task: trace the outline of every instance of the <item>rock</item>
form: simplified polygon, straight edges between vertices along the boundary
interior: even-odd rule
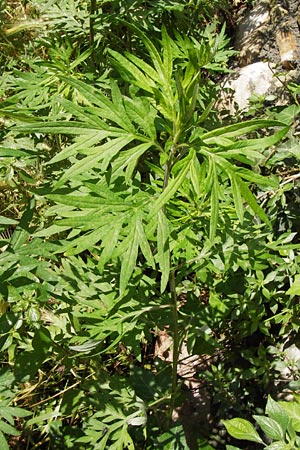
[[[241,17],[237,17],[237,25],[236,36],[234,45],[239,54],[236,61],[239,67],[242,67],[258,61],[266,61],[274,63],[278,65],[282,64],[282,67],[287,70],[294,69],[299,58],[299,18],[300,0],[292,0],[288,1],[282,0],[261,0],[256,2],[255,6],[249,11]]]
[[[243,17],[238,22],[234,46],[236,50],[240,52],[238,58],[238,63],[240,67],[244,66],[256,61],[259,56],[267,38],[268,25],[270,21],[270,6],[268,1],[259,2],[259,3]]]
[[[300,13],[300,0],[257,0],[254,7],[236,18],[237,28],[235,36],[235,48],[239,53],[231,65],[235,73],[225,76],[223,84],[223,92],[217,106],[218,110],[222,110],[222,116],[225,110],[232,115],[239,111],[248,110],[250,97],[254,95],[259,97],[272,95],[274,106],[283,105],[289,102],[290,96],[287,86],[288,82],[299,82],[299,72],[298,68],[300,41],[299,43]]]
[[[222,100],[218,105],[218,109],[227,109],[232,115],[238,110],[242,111],[247,109],[249,105],[249,100],[252,95],[255,94],[259,96],[264,95],[270,92],[275,85],[273,77],[274,73],[274,67],[266,62],[257,62],[241,68],[242,69],[236,69],[234,74],[229,75],[225,80],[223,87]]]
[[[281,59],[282,68],[290,70],[295,68],[297,64],[298,55],[296,37],[290,30],[286,29],[287,30],[278,30],[276,37],[276,41],[278,46]]]
[[[235,70],[232,74],[226,76],[223,82],[221,98],[217,105],[217,110],[226,110],[229,114],[233,115],[238,111],[246,111],[249,107],[249,99],[253,96],[268,96],[272,95],[274,105],[284,105],[288,103],[290,99],[289,93],[286,84],[292,81],[297,82],[299,78],[299,70],[291,70],[285,74],[278,74],[275,64],[260,61]]]

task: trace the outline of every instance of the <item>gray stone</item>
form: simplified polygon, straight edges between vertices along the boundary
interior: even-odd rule
[[[270,1],[261,1],[257,5],[238,21],[235,42],[235,49],[240,52],[238,58],[238,62],[239,66],[249,65],[251,63],[257,61],[266,42],[271,17],[270,16]]]
[[[277,31],[276,36],[276,41],[278,46],[281,59],[281,63],[283,68],[288,70],[296,67],[297,65],[298,56],[297,47],[297,43],[295,35],[288,29],[281,29]]]
[[[270,64],[266,62],[257,62],[241,68],[242,69],[236,69],[234,74],[229,75],[225,81],[223,87],[222,100],[220,104],[220,108],[228,110],[232,115],[237,110],[246,110],[249,105],[249,100],[252,95],[255,94],[259,96],[267,94],[274,85],[273,76],[274,72]]]
[[[232,74],[226,76],[223,82],[221,95],[221,99],[217,106],[219,110],[227,110],[232,115],[239,111],[246,111],[249,107],[249,99],[253,96],[261,96],[274,95],[274,105],[285,105],[289,100],[289,94],[286,86],[289,81],[297,81],[299,75],[297,70],[289,71],[285,75],[277,73],[276,65],[272,63],[259,61],[241,68],[236,68]]]
[[[299,16],[300,0],[292,0],[288,1],[282,0],[257,0],[254,7],[241,16],[236,19],[237,26],[234,45],[239,54],[236,60],[238,67],[245,66],[258,61],[268,61],[280,65],[286,70],[294,69],[299,58],[299,50],[300,46],[299,37],[299,26],[297,22],[297,17]]]
[[[257,0],[253,8],[238,16],[236,21],[237,25],[235,36],[235,48],[239,53],[235,58],[232,64],[234,72],[223,79],[223,92],[217,106],[219,110],[227,110],[231,115],[239,111],[248,110],[250,97],[255,95],[259,97],[273,95],[273,105],[283,105],[289,102],[291,96],[286,85],[291,81],[298,83],[299,79],[299,51],[300,45],[297,18],[300,26],[300,0]]]

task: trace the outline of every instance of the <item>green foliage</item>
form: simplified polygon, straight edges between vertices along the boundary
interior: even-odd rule
[[[22,418],[30,416],[31,412],[19,407],[9,406],[12,399],[12,393],[11,389],[13,382],[14,378],[12,372],[9,370],[4,370],[2,369],[0,373],[0,439],[1,449],[6,450],[10,448],[5,435],[16,436],[20,436],[20,432],[14,425],[15,419],[13,418],[18,418],[18,422]]]
[[[221,123],[214,108],[219,92],[218,76],[227,71],[227,60],[235,53],[229,49],[224,27],[208,21],[208,17],[227,12],[226,2],[142,2],[136,1],[70,2],[31,2],[31,15],[45,24],[20,64],[7,65],[1,103],[0,192],[1,205],[0,220],[0,332],[1,364],[10,383],[6,385],[5,405],[11,413],[8,420],[3,414],[3,433],[16,422],[19,430],[25,408],[33,413],[22,436],[28,447],[88,449],[218,448],[216,432],[194,430],[183,420],[175,421],[190,400],[189,381],[197,382],[211,395],[212,428],[221,418],[252,413],[268,438],[294,438],[291,425],[282,426],[273,401],[269,399],[266,418],[258,413],[265,393],[273,393],[275,384],[298,389],[298,362],[288,358],[288,347],[299,330],[298,281],[299,265],[298,171],[299,147],[295,131],[298,108],[295,104],[281,110],[269,109],[264,117]],[[237,436],[262,442],[255,428],[243,418],[225,422]],[[189,355],[198,361],[191,375],[184,375]],[[164,350],[161,335],[170,343]],[[297,406],[287,414],[297,416]]]
[[[282,401],[276,402],[269,395],[266,407],[266,412],[267,416],[262,416],[254,415],[253,417],[265,436],[268,443],[263,441],[254,427],[248,420],[242,419],[232,419],[223,422],[229,434],[235,438],[241,440],[246,440],[256,442],[264,445],[264,449],[276,449],[289,450],[299,448],[300,440],[297,434],[299,431],[299,413],[300,411],[298,399],[292,402],[286,402]],[[225,447],[230,449],[230,446]]]

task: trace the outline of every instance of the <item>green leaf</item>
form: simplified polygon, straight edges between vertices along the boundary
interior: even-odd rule
[[[200,137],[206,144],[211,143],[215,143],[216,137],[220,136],[223,138],[231,138],[243,135],[252,131],[259,130],[263,128],[278,127],[282,127],[286,128],[286,124],[278,121],[262,119],[258,119],[256,120],[251,120],[243,122],[239,122],[235,124],[215,129],[211,131],[205,133]]]
[[[8,434],[14,436],[19,436],[20,434],[20,432],[14,428],[14,427],[7,423],[1,420],[0,421],[0,431],[6,434]]]
[[[124,55],[127,59],[135,64],[135,66],[142,70],[144,74],[151,78],[154,83],[153,84],[153,88],[155,87],[155,83],[159,83],[160,82],[160,78],[156,70],[150,65],[143,60],[134,55],[129,53],[130,52],[124,52]],[[129,69],[125,67],[126,71],[127,70]]]
[[[178,175],[170,181],[167,187],[163,192],[153,204],[150,214],[153,218],[163,207],[173,196],[178,190],[182,183],[183,183],[190,168],[192,153],[186,159]]]
[[[80,345],[70,345],[69,348],[71,350],[77,352],[87,353],[93,350],[98,347],[101,342],[102,341],[92,340],[88,340],[90,341],[86,341],[84,344]]]
[[[35,207],[35,199],[30,199],[19,223],[13,233],[12,237],[10,241],[10,248],[15,251],[19,249],[26,242],[30,235],[30,223],[32,219],[34,213]]]
[[[99,242],[102,238],[103,234],[103,228],[97,228],[97,229],[78,238],[73,240],[69,243],[59,249],[59,253],[64,252],[68,256],[73,256],[79,254],[88,249],[92,249],[95,244]]]
[[[299,391],[300,389],[300,380],[296,380],[294,381],[290,381],[288,384],[288,388],[292,390],[293,391]]]
[[[280,424],[276,421],[270,418],[263,416],[254,415],[253,417],[256,421],[266,436],[274,440],[282,440],[284,437],[285,432],[282,428]]]
[[[296,295],[300,295],[300,274],[296,274],[293,282],[289,289],[286,291],[287,295],[295,296]]]
[[[264,450],[295,450],[295,448],[293,444],[288,444],[284,442],[280,441],[281,442],[275,442],[265,447],[264,446]]]
[[[125,96],[123,96],[116,82],[113,79],[111,82],[111,90],[112,100],[114,112],[114,116],[109,117],[107,113],[105,118],[110,118],[121,128],[129,133],[135,133],[135,128],[130,118],[127,113],[124,103]],[[111,111],[111,105],[110,108]]]
[[[21,157],[34,156],[36,153],[31,150],[24,150],[9,148],[0,147],[0,157],[10,157],[14,158]]]
[[[16,417],[26,417],[33,414],[31,412],[24,409],[23,408],[6,406],[1,406],[0,409],[0,416],[5,418],[6,415],[10,415]]]
[[[129,133],[135,133],[135,128],[128,117],[123,105],[123,99],[120,95],[120,92],[118,87],[114,81],[111,82],[112,100],[111,100],[106,96],[101,93],[101,91],[97,90],[92,86],[79,80],[75,80],[74,78],[66,78],[62,77],[60,78],[79,91],[86,99],[90,103],[97,106],[96,108],[90,107],[86,110],[92,114],[93,120],[97,120],[97,116],[102,119],[106,119],[110,120],[116,124],[122,129]],[[103,127],[104,122],[101,121],[99,128],[107,128],[107,125]]]
[[[15,375],[17,380],[24,381],[32,379],[47,357],[50,348],[52,344],[52,342],[49,331],[45,328],[39,328],[35,333],[32,341],[33,351],[24,351],[16,355],[15,370]]]
[[[264,222],[271,227],[271,225],[270,221],[268,217],[264,211],[258,204],[254,196],[248,187],[244,182],[240,180],[239,184],[239,188],[241,193],[243,197],[250,207],[255,214]]]
[[[201,174],[201,166],[196,155],[195,155],[193,159],[191,161],[190,172],[190,176],[193,188],[198,198],[200,198],[201,194],[201,183],[202,179]]]
[[[90,194],[88,195],[84,195],[80,192],[75,195],[50,194],[46,195],[47,198],[61,204],[76,207],[85,210],[94,209],[97,211],[88,211],[85,215],[81,217],[82,221],[82,224],[86,224],[86,221],[92,221],[103,224],[103,211],[115,212],[126,211],[134,205],[128,201],[122,199],[116,195],[107,195],[106,191],[99,189],[99,195]],[[62,220],[58,222],[64,226],[68,224],[69,225],[80,226],[80,216],[77,211],[73,218],[72,216],[68,222],[68,219]]]
[[[78,161],[65,171],[64,174],[54,186],[54,189],[58,189],[60,187],[68,180],[73,177],[77,176],[78,174],[85,173],[92,168],[96,167],[98,163],[102,160],[102,169],[104,173],[112,158],[124,147],[134,140],[135,136],[133,135],[126,135],[111,140],[102,145],[94,147],[91,151],[90,155]]]
[[[70,69],[73,70],[84,61],[90,57],[93,51],[93,50],[91,47],[81,53],[80,54],[70,65]]]
[[[4,435],[0,429],[0,446],[1,450],[10,450],[7,442]]]
[[[163,59],[163,67],[165,74],[166,81],[167,80],[171,80],[172,76],[173,68],[173,58],[172,49],[171,45],[172,41],[170,37],[167,32],[166,28],[163,24],[162,31],[162,37]]]
[[[241,223],[243,222],[244,211],[244,207],[242,199],[241,192],[239,187],[240,179],[238,176],[229,173],[229,175],[231,183],[233,198],[234,200],[235,210],[238,218]]]
[[[241,167],[237,168],[234,167],[234,171],[242,178],[252,183],[255,183],[261,186],[265,186],[277,189],[279,186],[278,182],[276,179],[272,179],[266,176],[263,176],[255,173],[255,172],[248,169],[240,168]]]
[[[266,414],[267,414],[280,425],[284,433],[286,432],[287,426],[289,421],[289,417],[286,411],[282,408],[278,402],[274,401],[270,395],[268,397],[266,408]]]
[[[147,49],[156,70],[163,84],[166,82],[164,81],[169,82],[165,69],[164,64],[161,58],[160,53],[156,48],[152,40],[149,39],[148,36],[137,27],[131,23],[127,25],[130,26],[136,33],[141,39]],[[167,72],[168,74],[169,67],[167,67]],[[166,37],[166,32],[165,35]]]
[[[71,157],[77,154],[83,152],[81,151],[93,147],[104,139],[110,137],[117,137],[121,133],[112,132],[111,130],[107,130],[103,129],[105,130],[100,130],[94,133],[90,136],[84,136],[80,135],[80,136],[76,138],[76,142],[73,144],[68,146],[54,156],[47,164],[50,165],[61,161]]]
[[[61,416],[61,413],[57,411],[50,411],[52,412],[44,413],[43,413],[27,421],[27,426],[29,426],[41,423],[42,422],[47,421],[47,422]]]
[[[288,125],[290,125],[293,123],[295,119],[298,115],[300,111],[300,106],[296,105],[295,103],[284,108],[279,112],[276,115],[277,119]]]
[[[293,427],[296,432],[300,432],[300,404],[294,401],[292,402],[285,402],[281,401],[283,402],[279,402],[279,404],[285,411],[289,417],[292,422]]]
[[[18,221],[4,216],[0,215],[0,225],[17,225],[18,223]]]
[[[84,209],[89,208],[98,208],[102,205],[100,203],[102,199],[99,197],[88,195],[71,195],[51,194],[47,194],[46,197],[58,203],[62,203],[62,204]]]
[[[186,450],[188,447],[186,442],[185,435],[182,425],[176,425],[177,426],[173,426],[168,430],[159,436],[154,442],[153,449],[174,450]]]
[[[150,245],[146,235],[145,232],[141,218],[137,215],[136,227],[138,235],[139,243],[139,245],[144,256],[148,264],[153,268],[155,268],[155,263]]]
[[[243,157],[247,156],[246,157],[259,160],[263,159],[262,151],[266,148],[274,145],[280,141],[289,132],[289,127],[285,127],[280,130],[272,135],[261,138],[251,139],[242,139],[231,143],[229,139],[222,136],[215,138],[215,143],[210,138],[209,143],[213,143],[221,146],[221,151],[217,150],[218,155],[222,155],[223,157],[228,158],[234,157],[238,160],[243,161]],[[225,147],[225,152],[222,147]]]
[[[127,420],[128,425],[135,426],[144,426],[147,422],[147,418],[142,416],[143,417],[129,417]]]
[[[132,177],[132,176],[139,159],[152,145],[151,141],[150,143],[144,143],[137,146],[133,149],[130,150],[130,156],[126,158],[126,160],[125,164],[123,164],[122,168],[126,166],[127,166],[125,173],[125,181],[127,184]],[[122,167],[117,168],[120,170],[121,168]]]
[[[208,444],[206,440],[204,440],[200,442],[197,442],[198,444],[198,450],[214,450],[214,449],[209,443]],[[197,440],[199,441],[199,439]]]
[[[19,125],[14,128],[14,130],[24,133],[39,133],[54,134],[77,135],[93,135],[99,131],[99,127],[91,127],[84,123],[77,121],[65,122],[62,121],[58,122],[48,122],[50,123],[40,122],[33,123],[26,125]]]
[[[118,69],[123,78],[127,81],[127,79],[132,82],[134,79],[134,84],[140,88],[146,91],[146,92],[153,93],[156,86],[154,81],[148,77],[144,75],[144,73],[133,63],[129,59],[117,52],[109,48],[108,52],[113,58],[113,63]],[[123,76],[127,73],[127,77]]]
[[[223,425],[224,424],[228,433],[233,437],[240,440],[248,440],[254,442],[263,443],[263,442],[259,435],[252,424],[248,420],[237,418],[232,419],[223,421]]]
[[[118,242],[120,233],[122,229],[123,221],[123,217],[122,220],[114,220],[113,226],[108,227],[102,231],[103,238],[102,239],[101,246],[102,250],[100,258],[98,262],[98,267],[101,274],[103,273],[104,267],[107,262],[111,257],[116,246]]]
[[[91,129],[95,130],[96,129],[102,130],[103,129],[107,131],[107,124],[100,118],[100,114],[96,114],[88,111],[87,109],[82,107],[82,106],[77,104],[73,101],[71,101],[61,97],[55,97],[55,100],[65,108],[69,112],[83,122],[88,126],[89,125]]]
[[[120,281],[120,295],[123,295],[132,274],[135,268],[136,262],[138,256],[139,238],[139,234],[137,222],[137,217],[134,217],[133,221],[128,225],[132,227],[129,234],[125,240],[126,242],[126,249],[123,255],[121,264]]]
[[[124,102],[125,102],[126,110],[132,121],[137,124],[139,128],[141,128],[152,141],[156,143],[157,137],[157,131],[155,121],[157,114],[157,112],[155,108],[151,106],[150,100],[145,97],[135,97],[133,98],[125,97]]]

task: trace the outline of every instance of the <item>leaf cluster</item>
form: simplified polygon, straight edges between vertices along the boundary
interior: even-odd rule
[[[266,416],[262,416],[254,415],[253,417],[270,443],[266,444],[262,439],[252,424],[252,423],[244,419],[233,419],[223,422],[230,435],[239,440],[249,440],[264,445],[264,449],[274,450],[277,449],[286,450],[299,448],[300,443],[298,434],[299,430],[299,403],[297,399],[294,402],[274,401],[269,395],[266,407]],[[238,449],[237,447],[227,446],[228,449]]]
[[[189,381],[197,382],[212,394],[212,413],[216,419],[252,411],[275,386],[274,379],[280,377],[279,363],[286,357],[282,346],[299,332],[299,246],[297,204],[298,171],[290,166],[299,159],[298,139],[294,132],[299,108],[295,105],[252,119],[222,123],[214,107],[219,92],[218,75],[227,71],[226,62],[235,53],[229,49],[224,27],[206,23],[208,15],[227,7],[223,2],[141,2],[137,1],[69,2],[34,0],[35,12],[46,20],[40,38],[41,52],[9,71],[1,110],[4,125],[1,130],[0,165],[1,182],[0,329],[1,366],[12,368],[5,376],[12,377],[4,403],[7,408],[2,433],[11,433],[15,417],[23,417],[18,404],[35,414],[26,424],[28,446],[37,442],[57,448],[100,449],[186,448],[188,442],[210,450],[218,445],[207,437],[187,435],[186,424],[173,423],[174,412],[183,406]],[[273,413],[278,404],[269,398],[266,417],[254,416],[269,439],[281,438],[298,445],[293,429],[295,422],[283,425]],[[225,421],[244,433],[237,436],[261,438],[250,423]],[[197,360],[190,379],[184,372],[190,356]],[[169,345],[163,350],[161,335]]]

